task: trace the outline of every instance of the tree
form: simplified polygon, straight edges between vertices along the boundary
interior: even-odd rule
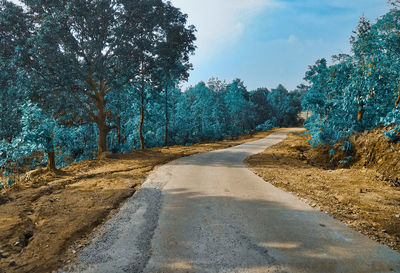
[[[34,69],[41,86],[41,93],[65,93],[88,112],[87,118],[98,126],[98,155],[107,150],[107,136],[109,132],[118,126],[114,122],[117,118],[117,113],[112,112],[108,107],[107,95],[112,93],[125,91],[124,85],[130,84],[142,95],[141,120],[141,127],[143,123],[144,102],[146,85],[154,72],[154,65],[158,56],[155,50],[158,44],[166,40],[165,21],[176,19],[162,16],[167,9],[171,9],[171,5],[160,0],[151,0],[131,1],[121,0],[117,1],[105,0],[91,1],[79,0],[72,2],[50,2],[43,0],[25,0],[24,3],[28,6],[34,20],[32,24],[36,26],[35,34],[32,38],[33,47],[32,54],[37,63]],[[139,129],[140,139],[144,148],[142,133]],[[181,17],[180,12],[175,13]]]
[[[373,67],[375,71],[380,77],[376,77],[375,81],[379,82],[380,89],[386,89],[388,86],[381,79],[390,79],[389,83],[395,95],[395,98],[390,92],[386,92],[386,95],[391,102],[396,108],[400,102],[400,22],[399,24],[400,16],[400,10],[396,7],[380,18],[372,28],[372,29],[375,34],[375,51],[373,63]]]
[[[188,70],[192,67],[189,61],[189,55],[193,53],[195,49],[194,42],[196,39],[194,34],[195,30],[194,26],[186,27],[187,15],[181,13],[180,10],[174,7],[168,1],[164,14],[163,28],[165,29],[166,38],[157,46],[156,51],[158,55],[157,64],[158,66],[156,76],[159,84],[165,95],[164,107],[165,115],[165,123],[164,146],[168,145],[169,106],[168,99],[168,92],[170,88],[174,88],[177,82],[185,80],[189,77]]]
[[[365,111],[365,106],[367,102],[368,97],[374,95],[371,91],[370,80],[367,69],[367,63],[371,55],[373,48],[372,44],[373,36],[371,32],[371,24],[369,20],[362,15],[356,28],[353,32],[355,36],[351,36],[350,41],[352,45],[352,50],[354,54],[354,60],[357,65],[357,69],[353,73],[353,82],[355,83],[356,89],[355,99],[358,105],[357,114],[357,120],[360,124],[362,122]]]
[[[47,167],[51,172],[56,170],[55,150],[56,136],[61,135],[60,128],[55,120],[47,117],[37,105],[29,101],[22,105],[22,112],[21,123],[23,127],[21,133],[15,138],[14,138],[12,143],[13,147],[19,147],[13,152],[16,153],[15,157],[27,157],[36,152],[44,152],[47,156]]]
[[[107,123],[107,118],[113,114],[106,111],[107,102],[105,96],[116,89],[118,81],[116,76],[118,60],[123,56],[115,56],[116,49],[122,41],[118,41],[115,32],[121,22],[119,14],[116,10],[117,3],[109,1],[89,1],[80,0],[72,2],[55,2],[27,0],[23,2],[28,6],[33,18],[31,24],[36,26],[35,33],[32,37],[32,55],[36,62],[31,71],[36,74],[36,90],[40,90],[40,96],[47,96],[57,94],[62,94],[67,98],[71,98],[86,110],[88,119],[96,124],[98,129],[98,154],[107,150],[106,138],[111,127]]]
[[[284,86],[278,84],[278,88],[272,89],[267,98],[272,109],[273,117],[271,121],[276,126],[280,127],[297,126],[298,124],[298,115],[301,110],[299,98],[297,97],[297,93],[293,92],[289,92]]]
[[[303,100],[302,103],[303,110],[308,111],[312,114],[306,121],[304,126],[309,132],[313,137],[314,143],[325,143],[325,135],[323,132],[322,128],[327,119],[327,115],[329,114],[329,88],[328,90],[329,73],[326,59],[321,59],[316,61],[315,65],[309,67],[309,70],[307,71],[304,79],[310,84],[310,88]]]
[[[228,114],[227,118],[229,126],[228,133],[232,136],[238,136],[242,134],[248,133],[247,131],[254,125],[252,121],[253,120],[253,116],[251,111],[252,105],[249,99],[249,94],[246,89],[243,83],[240,79],[237,79],[227,86],[227,91],[225,95],[225,102]]]
[[[21,83],[25,81],[26,74],[23,68],[23,64],[27,58],[26,54],[23,50],[28,39],[29,33],[28,17],[22,8],[8,1],[0,0],[0,139],[6,139],[9,141],[18,134],[21,129],[19,121],[21,115],[18,105],[23,102],[25,95],[26,89]]]
[[[126,23],[123,28],[123,33],[129,34],[130,46],[129,51],[136,56],[139,62],[139,66],[135,69],[130,68],[128,63],[123,63],[128,65],[123,68],[127,74],[126,78],[130,78],[130,82],[140,96],[140,110],[139,137],[142,150],[145,146],[143,132],[144,117],[147,93],[151,88],[161,90],[165,88],[166,97],[165,102],[166,109],[168,105],[168,89],[171,84],[171,82],[187,78],[187,70],[191,67],[188,56],[194,51],[193,43],[195,39],[194,33],[195,29],[193,26],[186,26],[187,15],[182,14],[180,10],[172,6],[170,2],[165,3],[160,0],[152,0],[150,1],[139,1],[140,3],[132,1],[122,1],[124,5],[127,9],[124,15]],[[168,131],[168,111],[166,110],[166,131]]]
[[[253,103],[255,112],[255,118],[254,122],[257,124],[262,124],[266,122],[266,121],[270,121],[272,117],[272,106],[269,100],[268,99],[269,90],[266,88],[260,88],[258,89],[250,92],[250,101]]]
[[[198,142],[210,139],[213,134],[211,126],[212,120],[212,110],[214,106],[212,97],[213,95],[211,90],[207,86],[204,82],[201,82],[196,85],[185,92],[186,98],[190,108],[190,112],[192,116],[191,122],[193,127],[192,135],[191,137],[194,142]]]
[[[305,122],[305,126],[312,137],[312,144],[325,143],[334,143],[347,138],[355,131],[361,131],[374,128],[383,125],[395,127],[387,133],[393,139],[398,139],[399,134],[397,124],[400,119],[400,115],[397,108],[400,100],[400,25],[400,13],[398,9],[398,1],[392,1],[395,7],[372,24],[365,17],[361,18],[350,40],[352,47],[352,55],[342,54],[333,56],[333,65],[329,66],[324,62],[318,61],[316,65],[307,72],[305,78],[309,84],[309,89],[302,102],[304,110],[310,110],[312,114]]]

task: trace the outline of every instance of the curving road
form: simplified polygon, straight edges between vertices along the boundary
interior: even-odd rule
[[[284,139],[289,130],[275,133],[264,139],[223,150],[199,154],[177,160],[159,168],[149,176],[142,189],[130,199],[115,217],[108,222],[94,237],[90,245],[79,254],[79,261],[74,270],[78,272],[144,272],[148,273],[219,272],[247,272],[251,273],[284,272],[291,273],[320,272],[400,272],[400,255],[386,247],[380,245],[352,230],[324,213],[312,208],[292,195],[282,191],[267,183],[247,169],[243,161],[248,156],[258,153]]]

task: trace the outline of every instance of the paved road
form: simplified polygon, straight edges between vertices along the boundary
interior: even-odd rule
[[[199,154],[177,160],[162,167],[150,175],[142,190],[133,196],[122,209],[94,238],[92,244],[81,253],[77,271],[90,272],[144,272],[148,273],[219,272],[244,272],[255,273],[278,272],[298,273],[309,272],[323,273],[328,272],[400,272],[400,255],[386,247],[378,244],[354,231],[323,213],[310,207],[292,195],[282,191],[267,183],[247,169],[243,161],[247,157],[281,141],[286,137],[287,131],[280,131],[264,139],[223,150]]]

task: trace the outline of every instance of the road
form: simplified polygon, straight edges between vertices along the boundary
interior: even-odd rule
[[[144,272],[148,273],[219,272],[246,272],[251,273],[284,272],[290,273],[327,272],[400,272],[400,255],[386,247],[378,244],[320,211],[310,207],[291,194],[276,188],[248,170],[243,162],[245,158],[281,141],[285,138],[289,130],[273,133],[267,138],[223,150],[199,154],[177,160],[159,168],[149,176],[142,189],[129,200],[115,217],[108,222],[95,236],[89,246],[80,253],[80,260],[75,270],[79,272]]]

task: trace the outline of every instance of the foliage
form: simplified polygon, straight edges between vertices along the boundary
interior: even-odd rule
[[[362,16],[350,40],[352,48],[352,54],[341,54],[333,56],[331,65],[324,59],[319,60],[306,72],[305,79],[308,84],[308,91],[302,101],[303,110],[311,114],[305,122],[305,127],[311,136],[311,141],[313,145],[329,143],[333,144],[347,138],[354,132],[359,132],[378,127],[387,126],[391,128],[386,134],[391,140],[397,140],[398,136],[400,116],[398,112],[398,106],[400,102],[400,11],[397,6],[398,1],[394,1],[394,7],[387,13],[379,18],[373,23]]]

